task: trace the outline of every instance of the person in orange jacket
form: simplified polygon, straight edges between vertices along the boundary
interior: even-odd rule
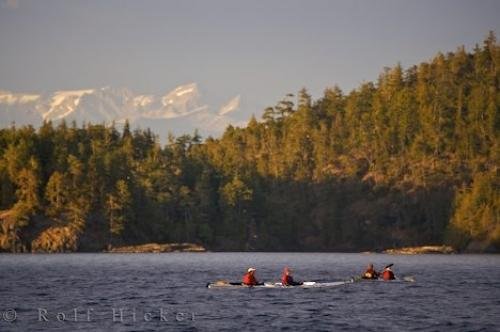
[[[367,269],[363,275],[362,278],[365,279],[378,279],[379,275],[380,275],[374,268],[373,264],[371,262],[367,267]]]
[[[296,286],[301,285],[304,283],[294,281],[292,275],[291,276],[292,271],[287,267],[285,267],[283,271],[282,277],[281,279],[282,285],[287,286]]]
[[[395,276],[392,270],[391,271],[391,266],[386,266],[388,267],[385,267],[382,273],[382,279],[386,281],[393,280],[395,279]]]
[[[259,285],[259,283],[256,278],[255,275],[255,273],[256,269],[251,267],[250,267],[244,275],[242,280],[242,284],[249,286],[254,286]]]

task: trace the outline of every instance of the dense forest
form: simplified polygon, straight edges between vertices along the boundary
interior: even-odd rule
[[[461,250],[496,251],[500,250],[500,149],[499,145],[500,115],[500,47],[492,33],[469,53],[462,46],[454,52],[439,54],[429,61],[404,69],[400,65],[384,69],[376,82],[366,82],[346,95],[338,87],[326,88],[322,97],[314,101],[304,88],[295,96],[291,94],[265,110],[261,119],[252,118],[245,128],[228,127],[222,137],[202,140],[197,133],[171,138],[163,147],[152,131],[94,124],[46,123],[39,128],[13,126],[0,131],[0,249],[4,251],[98,251],[114,246],[152,242],[197,242],[213,250],[238,250],[345,251],[376,250],[398,246],[448,243]]]

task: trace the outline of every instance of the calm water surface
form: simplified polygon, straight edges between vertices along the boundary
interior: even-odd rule
[[[500,331],[500,255],[431,255],[407,256],[372,254],[289,253],[174,253],[170,254],[71,254],[49,255],[0,255],[0,331],[254,331],[349,331],[353,330],[374,331]],[[206,282],[222,279],[238,281],[248,266],[258,267],[257,276],[262,281],[277,281],[284,265],[293,267],[296,279],[322,281],[342,280],[361,273],[368,262],[373,262],[377,268],[392,262],[397,276],[415,276],[416,283],[361,282],[333,288],[311,289],[206,289]]]

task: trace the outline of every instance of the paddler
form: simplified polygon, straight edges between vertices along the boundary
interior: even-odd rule
[[[382,273],[382,279],[387,281],[390,280],[394,280],[395,278],[395,276],[392,270],[391,269],[392,264],[390,265],[385,267]]]
[[[254,286],[259,284],[255,276],[255,273],[256,269],[252,267],[250,267],[244,275],[242,280],[242,284],[249,286]]]
[[[288,267],[285,267],[283,271],[282,277],[281,279],[282,285],[287,286],[296,286],[301,285],[304,283],[294,281],[292,275],[291,276],[292,272]]]
[[[364,279],[376,279],[379,277],[379,273],[375,270],[373,265],[371,262],[367,267],[367,268],[365,272],[362,277]]]

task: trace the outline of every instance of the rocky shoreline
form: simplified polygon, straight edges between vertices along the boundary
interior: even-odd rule
[[[388,254],[403,254],[407,255],[426,254],[452,254],[456,253],[456,250],[450,246],[442,245],[429,245],[427,246],[406,247],[400,248],[395,248],[384,250],[383,253]]]
[[[152,243],[145,244],[137,245],[114,247],[110,248],[104,252],[113,253],[157,253],[180,252],[206,252],[207,250],[202,246],[197,244],[191,243],[168,243],[164,244]]]

